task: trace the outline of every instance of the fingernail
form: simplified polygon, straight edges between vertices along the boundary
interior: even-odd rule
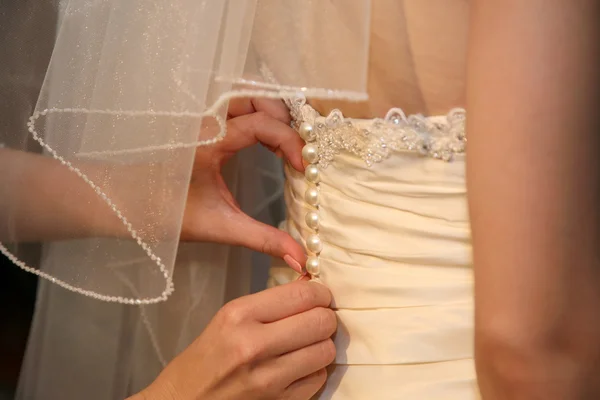
[[[305,268],[301,266],[301,264],[289,255],[285,255],[283,258],[287,265],[294,270],[302,275],[306,275],[306,271]]]

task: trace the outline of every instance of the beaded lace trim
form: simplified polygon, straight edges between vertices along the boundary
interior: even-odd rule
[[[453,109],[443,118],[430,118],[419,115],[411,115],[407,117],[401,109],[392,108],[385,117],[367,121],[368,125],[358,124],[356,120],[344,117],[339,110],[334,110],[326,117],[322,116],[308,104],[304,96],[299,95],[295,98],[286,100],[292,116],[294,127],[298,129],[303,122],[313,126],[310,141],[314,141],[318,149],[319,158],[318,163],[319,167],[325,168],[332,162],[336,155],[344,151],[358,156],[369,166],[382,161],[390,156],[393,151],[409,150],[418,152],[422,155],[450,162],[456,154],[464,153],[466,149],[465,121],[466,113],[464,109]]]

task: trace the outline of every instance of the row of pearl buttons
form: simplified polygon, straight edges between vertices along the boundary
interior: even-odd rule
[[[318,254],[322,251],[322,243],[318,234],[319,228],[319,216],[318,212],[319,204],[319,185],[320,177],[319,170],[316,164],[319,157],[316,145],[313,143],[316,139],[315,133],[312,125],[305,122],[299,126],[299,134],[306,143],[302,151],[302,158],[309,164],[305,170],[305,177],[310,185],[305,194],[305,202],[316,209],[311,211],[306,214],[305,219],[306,224],[314,232],[306,238],[306,244],[307,250],[312,254],[307,258],[306,268],[307,272],[314,277],[318,277],[320,270]]]

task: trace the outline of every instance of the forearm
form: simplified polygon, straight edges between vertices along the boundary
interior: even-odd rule
[[[92,188],[74,173],[54,159],[35,154],[4,149],[0,149],[0,185],[2,195],[0,199],[0,241],[27,241],[56,240],[94,236],[115,236],[124,234],[124,226],[108,206]]]
[[[156,381],[146,388],[140,392],[129,397],[125,400],[184,400],[184,398],[177,393],[172,384],[161,376],[159,376]]]
[[[140,392],[140,393],[135,394],[127,398],[126,400],[149,400],[147,396],[146,396],[144,392]]]
[[[595,114],[598,107],[598,57],[596,24],[600,17],[599,3],[594,0],[481,1],[473,2],[467,95],[469,143],[467,173],[474,248],[476,316],[476,357],[481,390],[485,399],[583,399],[600,397],[600,388],[597,383],[600,349],[600,264],[599,192],[600,176],[598,126]]]

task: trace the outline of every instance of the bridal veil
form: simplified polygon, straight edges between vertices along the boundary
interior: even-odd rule
[[[194,339],[224,301],[248,292],[252,257],[246,250],[211,244],[179,244],[179,235],[195,148],[212,145],[226,134],[227,103],[234,97],[292,97],[299,93],[312,97],[358,100],[365,99],[371,2],[367,0],[8,0],[2,11],[10,16],[10,31],[1,39],[5,55],[20,55],[3,61],[2,87],[15,95],[4,108],[0,135],[1,151],[19,150],[42,154],[61,166],[75,182],[59,193],[47,193],[35,187],[17,190],[27,163],[18,163],[1,172],[10,184],[0,186],[3,209],[0,215],[0,232],[5,233],[0,251],[21,268],[41,277],[37,305],[18,395],[25,399],[83,398],[92,399],[122,398],[148,384],[165,364]],[[242,153],[226,172],[228,183],[245,211],[268,220],[282,185],[279,164],[265,152],[253,150]],[[38,257],[32,255],[26,236],[19,235],[29,223],[22,196],[34,197],[41,202],[57,199],[85,212],[89,201],[97,201],[106,212],[85,219],[85,237],[44,242]],[[51,58],[33,57],[43,41],[52,45]],[[116,234],[104,230],[106,215],[118,222],[122,233]],[[328,67],[333,58],[342,70]],[[24,96],[39,90],[39,97]]]

